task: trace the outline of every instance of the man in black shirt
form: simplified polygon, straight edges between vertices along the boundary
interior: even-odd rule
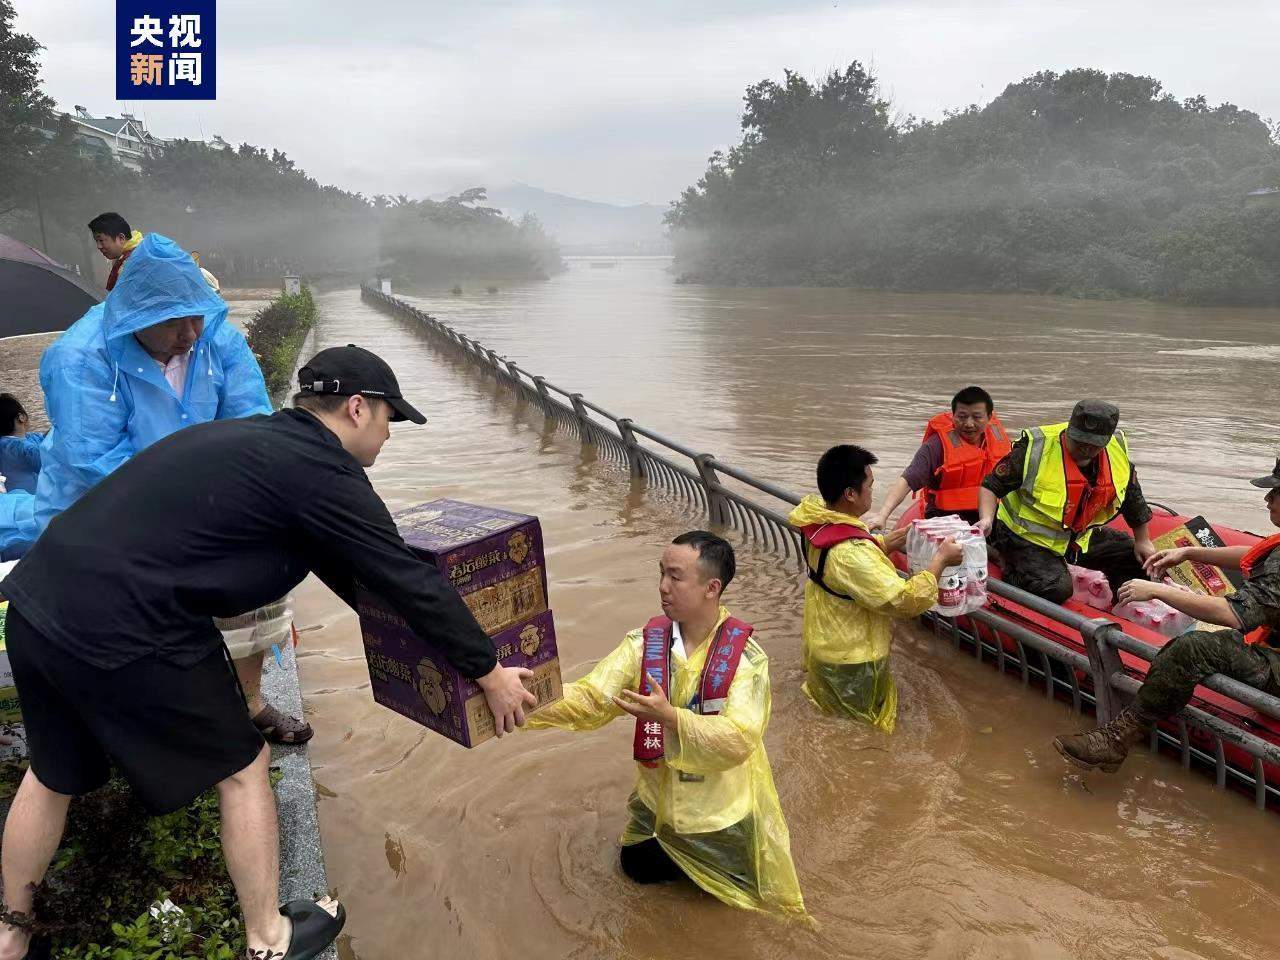
[[[489,639],[450,584],[407,547],[365,473],[388,438],[390,420],[426,421],[402,396],[391,368],[370,352],[351,346],[322,351],[302,369],[294,408],[268,416],[212,422],[183,430],[144,450],[56,519],[0,588],[10,602],[6,639],[27,729],[32,764],[13,802],[3,836],[5,909],[0,919],[0,960],[23,957],[33,885],[41,880],[60,841],[69,799],[103,784],[113,763],[147,805],[158,813],[178,809],[215,784],[219,790],[227,866],[243,909],[250,953],[311,957],[336,936],[344,916],[336,903],[300,901],[277,911],[278,855],[275,806],[268,780],[269,753],[247,714],[212,618],[238,615],[284,595],[311,571],[350,604],[357,580],[386,597],[423,638],[438,646],[458,669],[481,685],[501,733],[513,730],[537,701],[521,684],[530,671],[500,667]]]

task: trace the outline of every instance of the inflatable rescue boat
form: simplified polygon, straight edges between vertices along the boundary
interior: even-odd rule
[[[1072,598],[1059,606],[1002,583],[999,565],[993,561],[988,565],[988,601],[983,609],[951,619],[930,613],[925,617],[939,636],[946,634],[957,647],[969,647],[979,659],[989,659],[1002,671],[1021,675],[1023,682],[1043,684],[1046,696],[1072,701],[1077,711],[1097,703],[1092,676],[1097,675],[1097,650],[1092,671],[1085,634],[1101,623],[1112,622],[1125,635],[1114,643],[1124,674],[1140,682],[1149,668],[1149,656],[1173,638]],[[1280,807],[1280,721],[1216,690],[1199,686],[1189,706],[1190,723],[1181,717],[1164,723],[1152,734],[1153,748],[1179,755],[1184,765],[1206,766],[1215,772],[1219,785],[1249,790],[1258,804]],[[1189,517],[1151,503],[1154,514],[1149,530],[1156,545],[1252,545],[1260,539],[1259,535]],[[1232,586],[1217,584],[1223,591],[1239,586],[1238,573],[1196,564],[1197,572],[1209,580],[1225,576]],[[895,524],[901,528],[922,517],[922,504],[918,499]],[[908,566],[905,553],[894,553],[893,562],[904,572]],[[1118,516],[1110,525],[1129,533],[1128,525]],[[1214,685],[1231,687],[1234,681]]]

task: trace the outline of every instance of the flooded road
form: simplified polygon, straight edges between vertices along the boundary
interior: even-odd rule
[[[766,738],[814,930],[729,910],[690,887],[635,888],[620,876],[615,849],[632,780],[631,727],[620,721],[595,734],[525,733],[467,752],[373,703],[354,616],[333,600],[299,647],[328,870],[351,915],[341,948],[346,957],[735,957],[769,958],[1262,957],[1280,947],[1272,866],[1280,853],[1280,821],[1169,761],[1138,752],[1118,777],[1070,775],[1048,743],[1054,734],[1086,722],[910,625],[898,628],[894,662],[903,706],[895,736],[815,714],[799,692],[800,578],[773,555],[744,550],[726,604],[753,624],[771,660],[774,715]],[[660,260],[593,269],[580,262],[552,282],[488,294],[419,291],[415,302],[528,368],[613,410],[795,490],[809,489],[815,457],[834,441],[860,441],[882,455],[882,478],[896,475],[917,445],[922,422],[969,381],[988,387],[1010,428],[1064,418],[1078,395],[1101,395],[1118,402],[1149,498],[1247,528],[1264,523],[1260,502],[1242,480],[1270,468],[1280,387],[1267,375],[1280,349],[1280,313],[1015,298],[906,296],[823,290],[721,290],[672,284]],[[660,493],[645,494],[500,388],[436,350],[419,329],[362,305],[355,290],[321,294],[317,348],[355,341],[388,357],[428,425],[398,425],[371,477],[394,509],[446,495],[538,514],[546,533],[551,598],[566,678],[575,678],[656,610],[656,558],[673,535],[704,522]]]

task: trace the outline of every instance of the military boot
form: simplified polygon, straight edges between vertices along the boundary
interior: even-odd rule
[[[1088,733],[1057,737],[1053,742],[1056,749],[1069,762],[1086,769],[1099,769],[1108,773],[1116,772],[1126,757],[1130,748],[1139,743],[1149,734],[1153,722],[1139,715],[1133,708],[1126,708],[1109,723]]]

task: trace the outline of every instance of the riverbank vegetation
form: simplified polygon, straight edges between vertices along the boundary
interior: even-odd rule
[[[309,287],[303,283],[299,294],[282,293],[268,305],[257,312],[247,325],[246,338],[250,348],[259,362],[269,394],[274,400],[293,384],[293,374],[301,348],[316,319],[316,307]]]
[[[926,291],[1021,291],[1091,297],[1142,297],[1194,303],[1280,303],[1280,190],[1280,150],[1274,125],[1230,103],[1212,106],[1202,96],[1178,101],[1153,78],[1085,69],[1038,74],[1010,85],[989,104],[951,111],[939,122],[894,117],[872,74],[857,62],[814,83],[788,70],[781,83],[766,79],[747,88],[740,144],[712,156],[704,176],[675,202],[666,217],[675,238],[678,271],[688,280],[745,285],[831,285]]]
[[[224,147],[188,140],[167,141],[142,159],[140,173],[115,162],[98,141],[85,140],[40,88],[37,39],[15,31],[13,0],[0,0],[0,233],[15,236],[88,273],[102,263],[85,226],[96,213],[115,209],[142,232],[160,232],[202,255],[202,263],[225,284],[279,279],[284,272],[352,278],[409,272],[447,257],[449,283],[477,276],[544,277],[562,267],[558,249],[532,219],[516,224],[485,205],[485,191],[479,187],[439,202],[359,193],[319,183],[279,150],[254,146]]]
[[[563,268],[555,243],[548,237],[535,217],[527,214],[517,223],[503,216],[498,209],[486,206],[486,188],[477,187],[441,201],[413,200],[403,195],[390,199],[382,211],[382,227],[379,238],[380,262],[396,265],[396,271],[424,284],[451,283],[458,279],[546,279]]]
[[[211,790],[184,809],[159,817],[150,817],[124,782],[114,778],[108,785],[71,803],[64,840],[45,881],[36,892],[37,933],[49,941],[52,960],[230,960],[244,956],[245,944],[241,916],[222,856],[217,795]],[[18,763],[0,763],[0,806],[6,807],[24,770]]]

